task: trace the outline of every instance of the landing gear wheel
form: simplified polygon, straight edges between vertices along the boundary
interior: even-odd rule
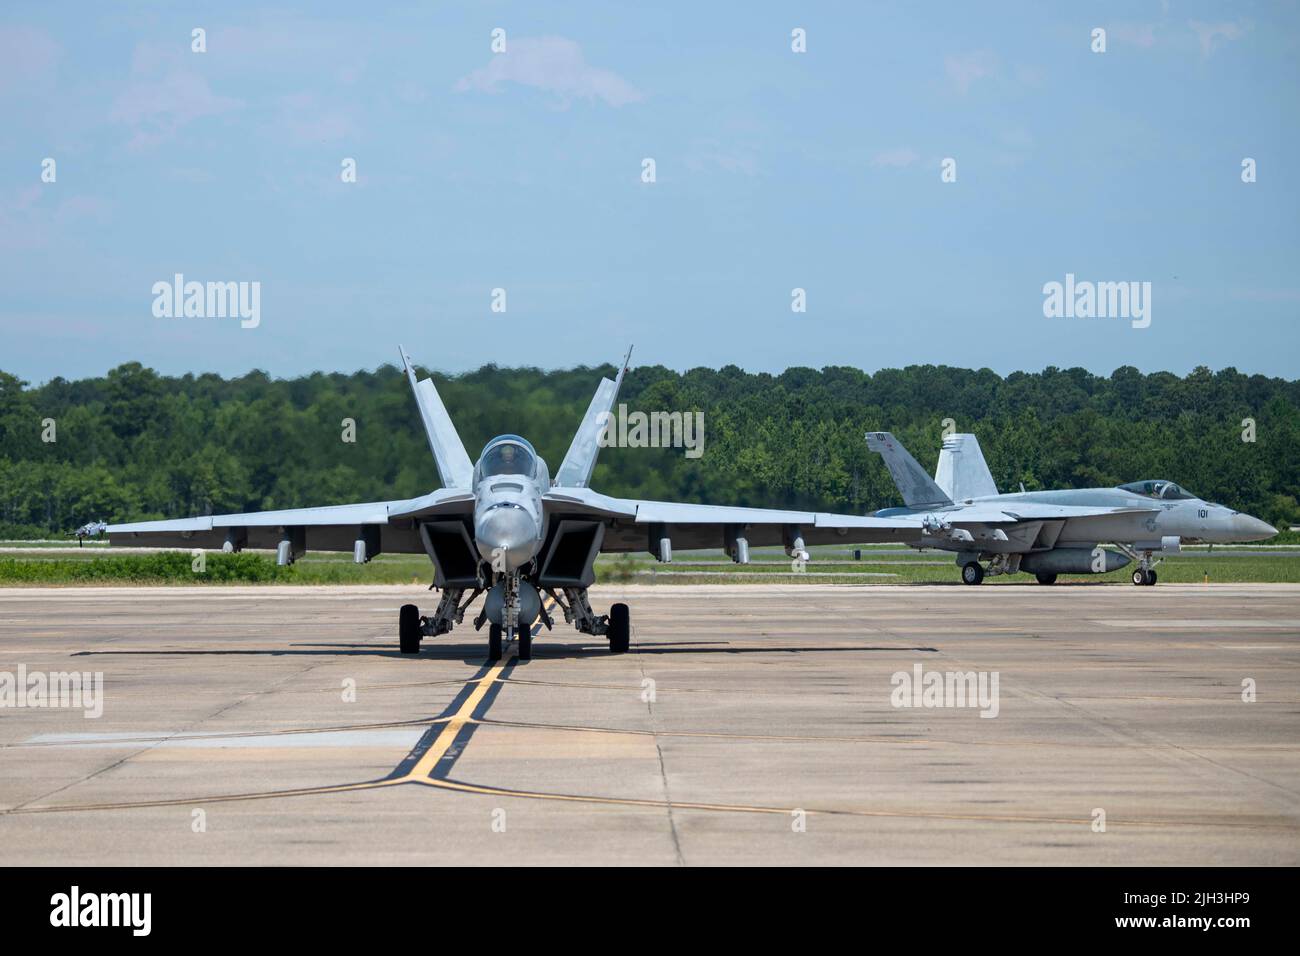
[[[1132,579],[1134,585],[1144,586],[1150,586],[1155,584],[1157,577],[1155,570],[1138,569],[1133,572]]]
[[[977,585],[981,583],[984,578],[984,570],[980,564],[974,560],[963,565],[961,573],[962,581],[968,585]]]
[[[1057,579],[1057,573],[1041,573],[1036,575],[1037,582],[1042,585],[1051,585],[1055,583]]]
[[[623,603],[617,603],[611,606],[609,615],[607,636],[609,640],[611,653],[624,653],[628,651],[630,642],[630,615],[628,605]]]
[[[404,604],[399,611],[399,646],[402,654],[419,654],[422,634],[418,607],[413,604]]]
[[[525,626],[520,629],[517,636],[518,644],[518,659],[522,661],[529,661],[531,658],[531,652],[532,632],[530,627]]]
[[[500,626],[495,624],[491,624],[489,630],[489,647],[488,658],[492,661],[497,661],[501,659],[502,653],[502,630]]]
[[[1148,572],[1148,582],[1147,582],[1149,586],[1154,586],[1157,581],[1157,572],[1153,569]]]

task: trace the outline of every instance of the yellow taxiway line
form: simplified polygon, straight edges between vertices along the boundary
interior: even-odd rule
[[[414,780],[426,781],[437,763],[447,752],[462,729],[474,720],[472,715],[507,665],[513,660],[518,648],[513,642],[499,661],[474,682],[475,686],[455,714],[448,718],[438,736],[406,776],[398,779],[403,781]]]
[[[550,729],[583,732],[652,735],[656,732],[474,719],[473,715],[495,684],[551,682],[504,679],[501,675],[517,656],[517,644],[513,643],[503,650],[503,658],[465,685],[474,687],[453,715],[438,718],[430,725],[443,724],[440,733],[407,774],[387,779],[292,789],[122,803],[107,803],[73,806],[20,806],[0,811],[2,815],[158,807],[315,795],[377,789],[411,783],[449,791],[496,797],[663,809],[755,814],[791,814],[795,808],[770,806],[625,798],[596,795],[513,789],[431,777],[439,761],[446,755],[465,726],[472,725]],[[1021,824],[1087,825],[1091,819],[1031,814],[990,814],[898,809],[820,808],[803,808],[807,814],[864,818],[929,819]],[[1205,820],[1132,819],[1111,821],[1115,826],[1173,828],[1207,825]],[[1266,819],[1251,820],[1211,821],[1209,825],[1245,829],[1296,830],[1294,824]],[[715,734],[706,732],[657,732],[660,736],[707,737],[792,741],[801,739],[789,736]],[[825,737],[811,738],[848,742],[943,743],[947,741]],[[389,724],[399,726],[410,722],[404,721]]]

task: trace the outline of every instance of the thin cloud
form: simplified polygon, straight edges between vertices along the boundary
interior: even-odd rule
[[[13,251],[38,249],[49,245],[61,229],[88,220],[101,223],[110,220],[113,203],[90,195],[57,196],[54,186],[34,184],[8,194],[0,194],[0,250]]]
[[[1118,42],[1125,43],[1146,49],[1156,45],[1155,24],[1133,23],[1119,23],[1109,29],[1109,37]]]
[[[129,127],[133,134],[128,146],[132,149],[148,148],[171,139],[185,126],[204,117],[219,115],[239,109],[243,105],[241,101],[214,93],[205,77],[176,65],[179,61],[172,55],[159,52],[151,46],[140,44],[133,55],[132,78],[127,88],[115,98],[108,117],[110,121]]]
[[[695,172],[703,172],[710,169],[716,169],[729,173],[738,173],[750,176],[757,176],[760,172],[758,162],[752,150],[732,145],[724,146],[716,138],[697,142],[692,151],[684,160],[685,167]]]
[[[0,27],[0,95],[31,88],[46,81],[50,77],[61,54],[61,48],[44,32],[26,27]]]
[[[578,43],[559,36],[509,38],[506,52],[494,55],[487,65],[458,80],[454,87],[457,92],[475,91],[498,94],[504,85],[513,83],[557,94],[566,100],[576,98],[591,101],[600,100],[615,108],[644,100],[644,95],[616,73],[587,64]]]
[[[945,69],[957,92],[963,96],[967,94],[972,85],[978,81],[994,74],[997,64],[996,58],[990,51],[975,51],[969,53],[945,57]]]
[[[346,139],[355,134],[356,126],[350,112],[331,106],[323,106],[313,94],[299,93],[281,97],[278,102],[282,110],[281,127],[297,142],[307,144],[334,142]]]
[[[1216,40],[1234,40],[1239,39],[1252,28],[1250,21],[1213,23],[1206,23],[1199,21],[1189,21],[1189,25],[1197,35],[1203,57],[1208,57],[1214,49]]]
[[[918,161],[920,155],[907,146],[875,153],[870,164],[875,167],[904,168],[909,167]]]

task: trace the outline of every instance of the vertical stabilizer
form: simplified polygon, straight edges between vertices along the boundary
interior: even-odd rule
[[[417,380],[413,364],[404,349],[399,346],[404,368],[417,402],[428,440],[443,486],[448,488],[467,489],[472,488],[473,466],[437,391],[431,379]]]
[[[975,435],[971,434],[953,434],[944,439],[940,453],[935,478],[936,484],[952,499],[956,501],[993,496],[999,493]]]
[[[631,347],[615,380],[602,379],[555,477],[554,485],[564,487],[588,487],[600,449],[600,437],[613,410],[621,384],[630,362]]]
[[[952,504],[952,501],[902,445],[889,432],[870,432],[865,435],[868,449],[881,455],[906,505],[911,508],[939,507]]]

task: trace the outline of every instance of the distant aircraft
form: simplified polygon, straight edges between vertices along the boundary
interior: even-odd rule
[[[988,574],[1030,572],[1044,585],[1054,584],[1059,573],[1105,573],[1138,561],[1131,580],[1137,585],[1155,585],[1160,556],[1177,553],[1182,543],[1216,543],[1264,540],[1276,534],[1276,529],[1259,519],[1198,498],[1168,480],[1143,480],[1111,488],[1024,492],[999,494],[974,434],[953,434],[944,440],[934,480],[889,432],[870,432],[865,436],[869,448],[882,456],[907,507],[876,511],[878,518],[922,520],[925,534],[912,546],[955,551],[963,582],[976,586]],[[1100,548],[1100,543],[1114,544],[1121,553]]]
[[[489,622],[489,658],[500,659],[503,643],[517,638],[519,658],[531,656],[531,625],[540,618],[548,629],[554,624],[540,598],[547,593],[579,632],[607,637],[612,653],[629,650],[630,618],[627,604],[614,604],[607,615],[595,615],[586,593],[595,580],[594,561],[599,552],[647,551],[662,561],[671,561],[673,547],[721,547],[736,563],[748,563],[750,546],[783,545],[791,558],[806,559],[808,544],[901,541],[920,535],[922,521],[613,498],[588,488],[604,431],[628,365],[626,358],[616,380],[602,379],[554,479],[528,440],[508,433],[489,440],[476,464],[472,464],[431,379],[419,380],[406,351],[400,351],[443,487],[416,499],[109,525],[109,543],[164,548],[276,548],[278,564],[288,564],[308,550],[351,551],[360,564],[383,552],[426,553],[434,565],[434,584],[442,593],[434,614],[422,617],[415,604],[402,605],[399,614],[399,648],[404,653],[418,653],[422,639],[450,632],[476,598],[486,593],[483,609],[472,621],[477,630]]]
[[[78,540],[79,547],[84,547],[84,538],[97,536],[105,532],[108,526],[106,523],[98,521],[92,521],[77,528],[73,533]]]

